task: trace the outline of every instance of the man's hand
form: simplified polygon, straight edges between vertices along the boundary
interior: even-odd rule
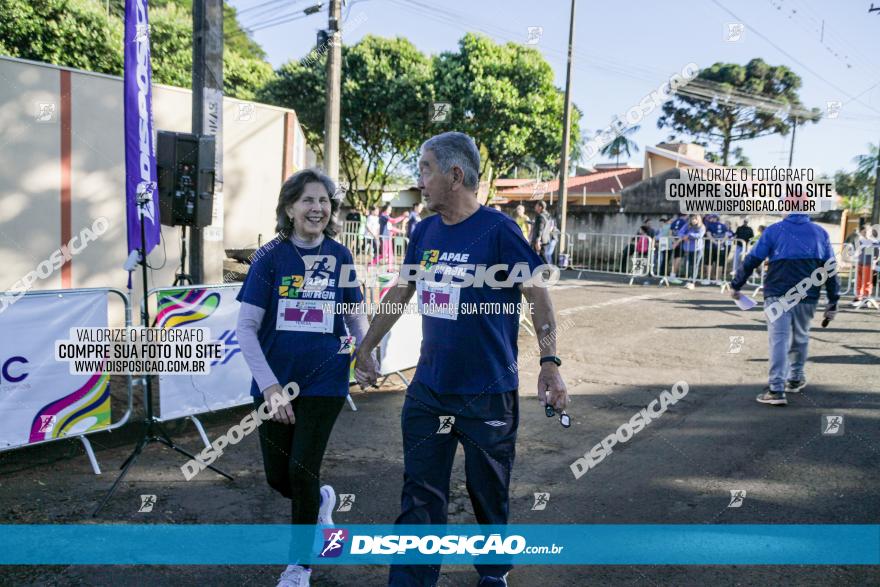
[[[731,294],[730,295],[734,300],[738,300],[741,299],[743,294],[738,290],[731,290]]]
[[[824,321],[830,322],[836,318],[837,312],[837,303],[833,304],[828,304],[824,312]]]
[[[542,406],[551,405],[558,411],[564,410],[567,406],[569,401],[566,386],[562,378],[557,365],[551,362],[546,362],[542,364],[538,379],[538,399]]]
[[[357,348],[355,356],[355,380],[364,392],[370,387],[377,387],[378,378],[379,376],[377,364],[371,352],[367,352],[363,346]]]
[[[286,400],[287,396],[279,384],[274,384],[264,390],[263,393],[264,400],[270,407],[275,404],[282,404],[272,416],[273,421],[283,424],[293,425],[295,422],[295,417],[291,403]],[[274,394],[281,397],[273,399]]]

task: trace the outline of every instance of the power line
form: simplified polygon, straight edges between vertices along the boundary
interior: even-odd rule
[[[268,5],[281,5],[286,4],[290,2],[290,0],[270,0],[241,10],[237,10],[238,15],[244,14]]]
[[[282,5],[273,7],[259,14],[250,15],[254,18],[245,23],[241,27],[249,30],[260,27],[276,20],[301,13],[303,9],[295,5],[302,4],[303,0],[288,0]],[[314,0],[317,4],[321,4],[320,0]]]
[[[802,68],[832,87],[846,97],[859,102],[866,107],[873,111],[880,113],[879,111],[867,104],[855,98],[838,86],[824,77],[807,65],[788,52],[762,33],[756,28],[723,5],[719,0],[711,0],[714,4],[734,18],[739,22],[748,25],[750,32],[752,32],[793,61],[802,67]]]
[[[279,20],[267,22],[259,26],[253,27],[249,29],[252,32],[266,29],[303,19],[311,15],[302,12],[284,17]]]

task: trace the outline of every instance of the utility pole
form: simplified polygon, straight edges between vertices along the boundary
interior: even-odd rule
[[[339,175],[339,156],[341,69],[341,48],[342,42],[340,29],[341,5],[342,0],[330,0],[329,7],[328,41],[330,45],[326,65],[326,104],[324,134],[324,163],[325,171],[334,182],[338,181]]]
[[[871,225],[877,225],[880,221],[880,142],[878,142],[878,156],[875,165],[875,175],[874,198],[871,217]]]
[[[798,123],[798,119],[796,116],[794,119],[794,123],[792,127],[792,133],[790,150],[789,155],[788,167],[791,168],[793,161],[793,155],[795,139],[796,129]]]
[[[563,134],[560,172],[559,190],[561,207],[559,228],[560,232],[559,243],[557,250],[557,255],[565,251],[565,246],[567,206],[567,182],[569,154],[569,140],[571,121],[571,85],[575,21],[576,0],[571,0],[571,10],[566,74],[565,97],[563,125]]]
[[[213,135],[215,139],[215,155],[214,216],[212,226],[205,229],[190,226],[190,274],[195,284],[204,283],[204,255],[203,238],[208,234],[208,240],[222,240],[223,209],[222,136],[223,62],[223,23],[222,0],[193,0],[193,56],[192,79],[192,133],[198,135]]]

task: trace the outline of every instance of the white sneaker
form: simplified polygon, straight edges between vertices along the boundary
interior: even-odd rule
[[[335,524],[332,519],[332,513],[336,505],[336,495],[333,486],[325,485],[320,488],[320,495],[321,499],[320,504],[317,522],[320,525],[331,527]]]
[[[683,286],[687,289],[691,290],[695,289],[695,284],[692,282],[690,282]]]
[[[286,569],[281,575],[278,583],[276,587],[308,587],[311,573],[311,569],[307,569],[299,565],[288,565]]]

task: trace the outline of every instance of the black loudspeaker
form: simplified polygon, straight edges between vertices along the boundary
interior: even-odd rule
[[[215,162],[215,141],[213,136],[204,136],[166,131],[158,131],[157,150],[157,169],[161,224],[172,226],[188,226],[200,228],[211,225],[214,190]]]

